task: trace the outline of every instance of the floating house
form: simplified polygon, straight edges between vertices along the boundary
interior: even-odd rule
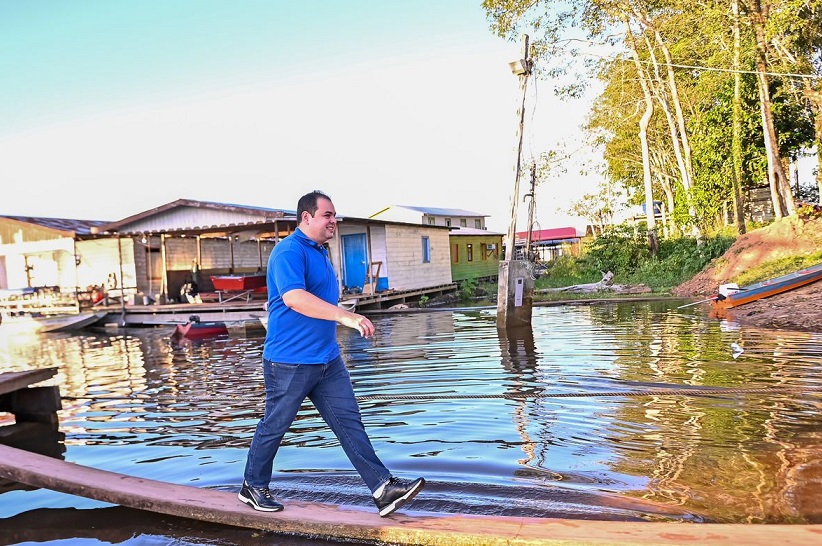
[[[248,290],[214,286],[218,280],[264,276],[269,254],[279,240],[293,232],[299,223],[293,210],[182,199],[113,222],[45,219],[0,217],[0,289],[8,293],[34,291],[49,285],[55,293],[70,294],[77,306],[100,304],[143,305],[187,302],[185,289],[195,282],[202,298],[231,301],[241,292],[246,303],[261,307],[266,298],[264,284]],[[451,277],[448,228],[340,216],[336,235],[328,244],[332,262],[339,276],[341,293],[358,300],[358,308],[375,307],[456,290]]]
[[[32,309],[76,307],[78,286],[101,284],[105,282],[107,273],[117,262],[112,262],[98,271],[95,267],[99,256],[106,253],[116,256],[116,241],[99,241],[93,232],[106,221],[2,215],[0,219],[0,306],[1,310],[17,312]]]
[[[563,227],[549,229],[535,230],[530,233],[531,252],[541,261],[549,261],[564,255],[579,255],[582,234],[574,227]],[[529,233],[525,231],[515,232],[515,243],[518,254],[523,253]]]
[[[373,219],[381,219],[420,224],[426,226],[442,226],[450,228],[449,238],[451,277],[454,282],[478,279],[497,279],[499,270],[499,263],[502,247],[503,234],[486,230],[485,220],[487,215],[461,209],[397,205],[391,205],[370,216]]]

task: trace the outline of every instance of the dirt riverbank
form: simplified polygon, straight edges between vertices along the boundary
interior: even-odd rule
[[[755,265],[793,255],[810,255],[822,249],[822,219],[804,221],[798,218],[790,217],[773,223],[765,227],[754,230],[738,238],[723,256],[715,260],[698,275],[673,290],[677,296],[700,298],[715,294],[719,285],[729,282],[737,275]],[[727,311],[728,318],[744,324],[759,326],[818,332],[822,333],[822,280],[807,286],[753,302]]]

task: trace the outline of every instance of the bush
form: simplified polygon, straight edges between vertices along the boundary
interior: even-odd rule
[[[646,230],[641,228],[635,229],[625,226],[618,226],[585,246],[583,256],[576,258],[565,256],[549,263],[546,276],[537,283],[541,287],[557,287],[601,281],[602,272],[610,270],[615,274],[615,284],[646,284],[656,291],[663,291],[678,285],[702,271],[709,262],[723,255],[736,239],[722,233],[700,243],[692,238],[663,239],[659,242],[659,254],[655,257],[650,254]]]
[[[618,225],[605,230],[604,234],[591,241],[583,251],[582,259],[587,265],[586,270],[599,272],[601,277],[601,272],[612,271],[616,276],[625,277],[639,267],[641,263],[649,258],[648,231],[643,227],[634,227],[626,225]]]

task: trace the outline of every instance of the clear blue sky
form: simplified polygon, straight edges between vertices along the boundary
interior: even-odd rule
[[[519,88],[506,63],[519,57],[519,45],[493,36],[479,0],[258,1],[172,0],[2,0],[0,8],[0,179],[3,187],[0,214],[116,220],[182,197],[293,209],[299,195],[316,188],[331,194],[339,213],[365,217],[391,204],[463,208],[489,215],[489,228],[506,231],[513,184]],[[555,100],[551,82],[532,82],[526,126],[526,155],[535,155],[561,141],[572,147],[578,142],[584,107]],[[570,225],[554,211],[596,184],[571,172],[564,180],[544,182],[537,193],[537,209],[542,228]]]

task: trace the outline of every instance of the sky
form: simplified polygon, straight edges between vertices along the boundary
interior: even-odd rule
[[[0,156],[0,214],[115,221],[182,198],[294,210],[299,196],[318,188],[331,196],[339,215],[367,217],[392,204],[460,208],[486,215],[488,229],[505,233],[510,223],[514,187],[521,87],[507,65],[520,57],[521,44],[495,36],[479,0],[303,0],[141,0],[3,0],[0,4]],[[578,175],[574,162],[596,160],[596,152],[586,148],[579,128],[587,114],[588,101],[564,102],[554,96],[555,82],[529,78],[523,139],[523,164],[547,149],[574,150],[568,172],[539,182],[536,193],[536,218],[540,229],[584,224],[559,211],[597,186],[595,177]],[[523,180],[518,202],[517,230],[525,230],[527,180]]]

